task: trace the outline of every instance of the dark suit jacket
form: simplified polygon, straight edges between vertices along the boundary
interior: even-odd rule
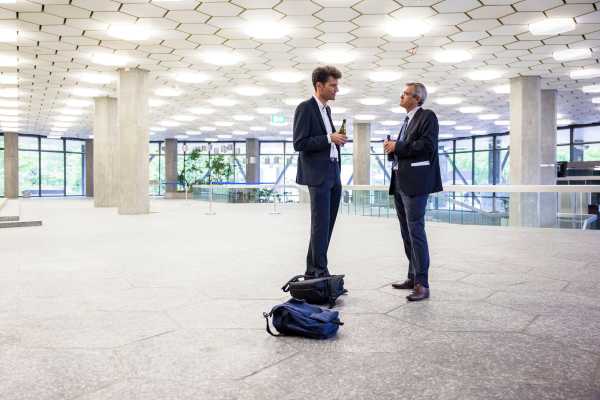
[[[314,186],[322,183],[324,179],[325,173],[329,167],[331,146],[327,138],[327,133],[319,108],[317,101],[313,97],[303,102],[298,105],[295,111],[293,126],[293,138],[294,150],[299,151],[296,182],[297,184]],[[337,147],[338,155],[338,162],[341,161],[339,145]],[[334,131],[333,122],[329,119]]]
[[[399,161],[397,171],[392,171],[389,193],[393,194],[399,191],[410,196],[421,195],[443,191],[440,171],[438,153],[438,143],[439,127],[437,118],[433,110],[419,109],[415,114],[407,129],[405,141],[396,142],[395,154]]]

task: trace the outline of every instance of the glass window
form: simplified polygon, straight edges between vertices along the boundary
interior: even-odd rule
[[[342,185],[352,184],[353,180],[353,158],[352,154],[341,154],[341,181]]]
[[[246,183],[246,156],[242,154],[243,155],[236,155],[234,159],[234,166],[233,170],[234,174],[232,180],[238,183]],[[236,143],[236,151],[238,149]]]
[[[509,150],[501,150],[499,160],[500,158],[500,176],[498,182],[500,184],[510,184],[510,155]]]
[[[260,155],[260,183],[274,183],[278,181],[278,178],[282,177],[285,165],[284,158],[284,154],[269,154],[265,155]],[[283,151],[283,146],[281,148]],[[261,146],[262,149],[262,143]]]
[[[285,145],[285,150],[286,154],[291,154],[298,153],[294,150],[293,143],[293,142],[286,142]]]
[[[287,167],[285,173],[285,177],[284,177],[286,185],[294,184],[296,183],[297,167],[298,157],[297,153],[293,153],[286,156],[286,162]]]
[[[19,136],[18,139],[18,145],[19,149],[23,149],[24,150],[28,149],[31,150],[37,150],[39,149],[38,144],[38,138],[36,137],[24,136]]]
[[[66,151],[69,152],[84,153],[85,151],[85,146],[86,142],[81,140],[67,140],[65,141]]]
[[[353,143],[351,142],[347,142],[341,149],[341,154],[352,154],[353,152]]]
[[[77,153],[66,153],[66,195],[83,195],[84,193],[83,162],[84,159],[83,154]]]
[[[590,142],[600,142],[600,126],[588,126],[590,127],[574,128],[573,141]]]
[[[569,144],[570,142],[570,129],[558,129],[557,132],[557,144]]]
[[[505,149],[509,148],[510,144],[510,136],[508,135],[500,135],[502,136],[497,136],[496,143],[496,148],[499,149]]]
[[[41,149],[43,150],[58,151],[63,151],[63,140],[61,139],[53,139],[41,138]]]
[[[235,144],[231,143],[223,142],[219,142],[217,143],[213,143],[211,146],[212,150],[211,151],[212,154],[233,154],[234,150],[233,148]]]
[[[439,155],[440,170],[442,181],[444,185],[450,185],[454,184],[453,178],[454,170],[453,165],[454,157],[451,152],[444,152]]]
[[[4,140],[3,136],[0,136],[0,197],[4,197]]]
[[[39,196],[39,153],[35,151],[19,151],[19,189],[22,195],[23,191],[28,191],[33,196]]]
[[[493,179],[491,175],[492,171],[493,156],[493,152],[489,151],[480,151],[475,153],[475,160],[474,171],[475,175],[474,179],[473,184],[481,184],[479,185],[493,184]]]
[[[557,146],[557,161],[570,161],[570,146],[568,145],[560,145],[562,146]]]
[[[149,169],[150,191],[150,195],[159,195],[161,192],[161,169],[160,156],[156,153],[149,155]],[[158,150],[157,146],[152,146],[151,144],[150,151]]]
[[[583,158],[584,161],[600,161],[600,143],[596,144],[588,144],[584,145],[584,149]]]
[[[240,154],[242,155],[246,154],[246,143],[244,142],[238,142],[234,144],[235,148],[235,153],[236,155]]]
[[[489,136],[485,137],[476,137],[475,140],[475,150],[492,150],[493,148],[493,138],[492,136]]]
[[[455,184],[461,185],[472,184],[472,152],[466,153],[455,153],[455,165],[456,169],[455,174]]]
[[[260,153],[261,155],[272,154],[284,154],[284,143],[278,142],[261,142],[260,145]]]
[[[45,152],[41,152],[41,176],[42,196],[60,196],[64,195],[64,175],[65,171],[64,158],[64,153]]]
[[[458,152],[472,151],[472,140],[470,139],[463,139],[459,140],[456,140],[456,144],[455,151]]]

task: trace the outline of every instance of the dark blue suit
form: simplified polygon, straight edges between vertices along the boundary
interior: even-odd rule
[[[341,195],[340,165],[340,151],[337,145],[337,161],[331,161],[331,145],[327,137],[327,131],[316,100],[312,98],[299,104],[295,111],[293,131],[294,149],[299,152],[296,182],[301,185],[307,185],[309,190],[311,206],[311,233],[307,256],[305,276],[310,277],[329,276],[327,252],[339,207]],[[327,112],[332,131],[335,131],[328,108]]]
[[[399,220],[406,255],[409,261],[408,279],[412,280],[428,288],[428,272],[430,260],[425,228],[424,218],[429,194],[442,191],[442,185],[437,148],[438,144],[439,127],[437,118],[434,112],[430,110],[420,109],[415,113],[402,138],[397,141],[393,157],[398,168],[392,171],[389,193],[394,196],[396,209]]]

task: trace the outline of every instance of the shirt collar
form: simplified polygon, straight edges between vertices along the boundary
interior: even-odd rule
[[[416,107],[408,113],[407,114],[407,118],[408,116],[409,120],[413,120],[412,119],[416,113],[421,107],[422,106],[418,106]]]
[[[326,105],[322,103],[321,102],[318,98],[317,96],[313,95],[313,97],[316,101],[319,107],[319,110],[321,110],[325,109]]]

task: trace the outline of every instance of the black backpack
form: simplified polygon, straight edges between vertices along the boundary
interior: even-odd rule
[[[340,321],[338,312],[319,308],[320,307],[306,303],[305,301],[292,298],[285,303],[276,306],[268,313],[262,313],[266,320],[266,331],[273,336],[285,335],[290,336],[299,336],[314,339],[327,339],[335,336],[338,330],[339,326],[344,324]],[[272,321],[273,325],[279,333],[279,335],[272,332],[269,325],[269,317],[272,317]]]
[[[308,303],[320,305],[328,305],[330,308],[334,306],[337,298],[348,292],[344,287],[344,275],[332,275],[327,277],[323,277],[311,279],[304,279],[304,275],[297,275],[290,279],[281,289],[285,292],[289,292],[292,298],[304,300]]]

